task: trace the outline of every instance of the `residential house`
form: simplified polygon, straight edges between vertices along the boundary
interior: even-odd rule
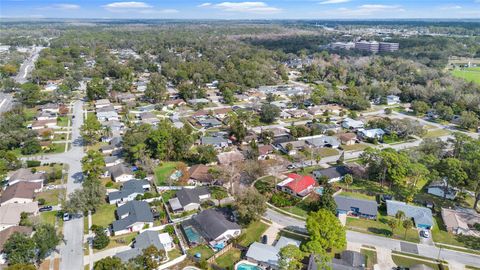
[[[280,110],[279,118],[282,119],[289,119],[293,116],[287,111],[283,110],[281,112]]]
[[[209,102],[209,100],[204,98],[200,98],[196,99],[192,99],[188,100],[188,104],[192,105],[203,104],[208,104]]]
[[[288,113],[294,118],[301,118],[306,117],[310,118],[311,116],[308,112],[308,111],[301,109],[297,109],[295,110],[289,110]]]
[[[57,118],[57,115],[58,114],[49,112],[43,111],[42,111],[38,113],[37,114],[35,117],[36,120],[38,121],[55,120],[56,122]]]
[[[332,258],[331,262],[329,263],[332,270],[364,270],[366,265],[366,260],[365,255],[356,251],[346,250],[341,253],[339,258]],[[312,254],[309,259],[307,270],[322,270],[325,268],[319,268],[317,255]]]
[[[0,231],[1,231],[10,227],[19,225],[21,213],[23,212],[27,213],[31,215],[38,215],[38,202],[30,202],[28,203],[11,203],[1,206],[0,207]]]
[[[473,226],[476,224],[480,224],[480,214],[472,209],[463,208],[457,207],[459,208],[453,209],[442,208],[441,213],[442,219],[447,231],[457,235],[468,235],[480,237],[480,231]]]
[[[340,139],[341,144],[346,145],[354,145],[357,141],[357,135],[354,133],[345,133],[338,135],[339,141]]]
[[[54,138],[54,133],[53,129],[49,128],[44,128],[40,129],[36,129],[35,131],[37,134],[37,139],[42,140],[46,139],[51,140]]]
[[[19,182],[24,181],[29,182],[40,183],[42,188],[43,187],[43,183],[46,178],[46,177],[45,173],[41,172],[34,172],[33,173],[31,169],[24,168],[20,168],[12,173],[11,174],[7,179],[7,185],[13,185]]]
[[[281,191],[287,193],[291,195],[300,197],[304,197],[310,193],[313,189],[317,182],[310,176],[299,175],[294,173],[288,173],[286,179],[281,182],[277,184],[276,188]]]
[[[156,105],[152,104],[148,104],[150,105],[146,105],[138,107],[137,110],[141,112],[151,112],[155,110]]]
[[[170,237],[168,233],[164,233],[160,234],[156,231],[147,230],[139,234],[135,239],[132,246],[132,249],[126,250],[118,253],[114,256],[120,258],[123,262],[127,262],[132,259],[138,256],[143,254],[143,250],[151,246],[157,247],[157,250],[162,250],[166,252],[172,250],[174,246],[172,238]],[[164,242],[168,240],[168,243],[162,243],[162,239]]]
[[[201,164],[196,164],[198,165],[194,165],[189,168],[189,178],[188,183],[194,185],[210,185],[214,183],[214,179],[210,173],[209,172],[209,167],[205,165]]]
[[[290,141],[281,143],[277,145],[278,149],[284,153],[290,155],[295,155],[299,152],[298,151],[303,149],[307,146],[306,141],[302,140],[298,140],[300,141]]]
[[[192,245],[198,244],[205,241],[212,247],[220,249],[224,247],[228,241],[239,236],[241,233],[241,227],[236,223],[232,221],[232,214],[222,209],[215,209],[211,208],[201,212],[190,219],[185,221],[181,225],[184,233],[189,244]]]
[[[110,155],[114,153],[114,151],[120,149],[119,147],[115,145],[109,144],[110,145],[105,145],[100,147],[99,151],[103,154],[106,155]]]
[[[299,138],[299,140],[305,140],[305,141],[309,146],[317,148],[321,148],[325,147],[332,148],[337,148],[340,146],[340,142],[337,137],[333,136],[317,135],[315,136],[306,137],[302,138]]]
[[[404,202],[397,201],[391,200],[386,200],[387,210],[387,214],[390,216],[395,216],[398,211],[403,211],[408,218],[412,218],[417,228],[427,229],[431,229],[433,225],[433,220],[432,213],[431,209],[424,207],[409,205]]]
[[[222,125],[222,122],[215,118],[211,117],[207,118],[198,120],[198,122],[202,127],[207,128],[213,128],[218,127]]]
[[[106,107],[111,106],[111,104],[109,100],[107,99],[101,99],[96,101],[95,102],[95,109],[103,108]]]
[[[171,208],[174,212],[190,211],[199,209],[201,202],[210,199],[210,194],[209,190],[205,187],[198,187],[194,188],[184,188],[176,192],[176,197],[169,200],[169,204]]]
[[[271,158],[275,155],[272,155],[274,150],[273,146],[269,144],[267,145],[262,145],[258,147],[259,156],[258,159],[260,160],[264,160],[270,158]]]
[[[349,130],[356,130],[364,128],[364,122],[357,120],[356,120],[349,118],[345,118],[342,122],[342,127]]]
[[[436,181],[431,183],[427,188],[427,193],[430,194],[440,197],[448,199],[453,200],[455,199],[457,194],[457,190],[449,185],[447,189],[447,185],[446,181],[439,180],[441,181]]]
[[[320,123],[316,122],[318,123],[307,123],[307,126],[310,128],[319,130],[322,134],[329,132],[338,133],[340,130],[341,129],[339,125],[335,123]]]
[[[32,123],[30,127],[33,130],[37,130],[47,128],[53,128],[57,127],[57,119],[55,118],[56,119],[44,120],[37,120]]]
[[[125,182],[133,179],[134,175],[130,169],[123,164],[119,164],[108,168],[108,169],[110,173],[111,177],[114,182]]]
[[[108,167],[112,167],[120,164],[124,162],[123,159],[117,156],[105,156],[104,158],[105,166]]]
[[[223,137],[219,137],[203,136],[205,137],[201,137],[200,140],[201,145],[210,145],[216,148],[221,148],[228,147],[231,143],[231,141]]]
[[[383,129],[376,128],[374,129],[366,129],[368,130],[362,129],[358,130],[358,136],[362,139],[369,139],[373,140],[374,139],[378,140],[382,140],[384,135],[385,135],[385,131],[381,130]]]
[[[213,116],[214,116],[219,119],[222,120],[228,115],[228,113],[232,111],[232,109],[227,107],[225,108],[221,108],[213,110]]]
[[[386,98],[387,105],[391,105],[400,104],[401,100],[400,102],[400,97],[395,95],[388,95]]]
[[[337,167],[332,167],[324,169],[312,171],[314,172],[312,173],[316,179],[321,179],[319,178],[325,177],[329,183],[331,183],[336,182],[342,180],[345,175],[349,173],[349,170],[344,166],[335,166]]]
[[[220,153],[217,156],[218,163],[221,165],[227,165],[238,162],[242,161],[245,159],[242,153],[236,150],[233,151]]]
[[[106,127],[109,127],[113,134],[116,135],[122,135],[125,129],[125,124],[117,120],[112,120],[110,121],[102,122],[102,125]]]
[[[285,237],[281,236],[274,246],[257,242],[252,243],[246,253],[245,258],[250,262],[258,265],[266,269],[279,269],[280,265],[279,266],[280,255],[279,257],[280,249],[288,245],[293,245],[299,247],[301,243],[300,241]]]
[[[42,183],[36,182],[30,182],[22,181],[8,186],[3,192],[0,197],[0,207],[7,204],[16,203],[20,204],[29,203],[33,202],[35,195],[35,191],[42,189]]]
[[[138,195],[142,195],[151,189],[149,181],[145,180],[138,180],[134,179],[134,180],[125,181],[119,191],[115,191],[111,192],[107,195],[108,200],[110,204],[121,204],[125,203],[129,201],[133,201]]]
[[[358,198],[348,197],[338,195],[333,197],[335,201],[337,206],[337,213],[340,214],[347,214],[345,215],[360,217],[370,219],[376,219],[378,206],[377,202],[372,200],[356,199]]]
[[[344,108],[340,106],[335,104],[327,104],[325,105],[321,105],[317,106],[324,112],[328,112],[326,113],[332,114],[339,115],[340,113],[343,109]]]
[[[55,114],[58,114],[60,110],[59,105],[60,104],[54,103],[46,103],[48,104],[41,105],[40,108],[41,111],[44,112]]]
[[[157,125],[160,121],[153,113],[149,112],[142,112],[144,113],[140,113],[139,118],[142,123],[153,125]]]
[[[118,102],[128,103],[129,102],[134,102],[136,100],[136,96],[134,94],[127,92],[123,93],[117,93],[115,94],[115,98],[117,101]]]
[[[10,237],[12,235],[15,233],[19,233],[24,234],[27,236],[31,236],[33,231],[33,227],[21,226],[13,226],[1,231],[0,232],[0,267],[7,264],[6,255],[3,251],[4,251],[4,248],[5,244]]]
[[[96,109],[96,115],[97,119],[101,122],[110,121],[120,121],[120,118],[117,112],[113,106],[111,105],[102,107]]]
[[[126,203],[117,208],[116,211],[117,220],[112,223],[112,230],[115,235],[120,235],[128,233],[133,232],[139,231],[145,227],[153,227],[153,215],[151,211],[150,207],[148,203],[143,201],[137,201],[133,200]]]
[[[166,101],[165,100],[165,105],[170,108],[181,106],[183,106],[187,104],[184,100],[179,98],[180,99],[170,99]]]

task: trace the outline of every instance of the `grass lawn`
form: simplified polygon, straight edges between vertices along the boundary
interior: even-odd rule
[[[93,224],[104,227],[108,227],[115,219],[115,211],[116,207],[115,205],[107,204],[102,204],[92,216],[92,224]],[[86,216],[85,221],[86,219],[88,223],[88,219]]]
[[[216,258],[215,263],[222,268],[227,269],[233,269],[235,264],[236,263],[240,260],[241,256],[241,251],[237,249],[233,248],[232,249],[228,251],[222,255],[220,257]]]
[[[429,201],[434,203],[436,209],[440,210],[440,208],[453,208],[457,202],[429,194],[425,193],[419,193],[415,196],[415,200],[424,201]],[[466,201],[461,203],[461,207],[462,206],[469,208],[473,208],[473,203],[475,202],[471,199],[467,199]]]
[[[375,200],[375,196],[373,196],[357,192],[352,192],[342,191],[339,195],[347,197],[351,197],[359,199],[374,200]]]
[[[225,198],[228,197],[228,193],[224,188],[216,186],[213,186],[209,188],[209,189],[211,193],[211,197],[214,199],[216,199],[220,200]]]
[[[465,80],[474,82],[478,84],[480,84],[480,70],[479,68],[471,67],[472,68],[467,68],[457,69],[453,70],[452,73],[453,76],[465,79]]]
[[[357,144],[349,145],[343,145],[340,147],[346,151],[359,151],[363,150],[368,147],[369,147],[369,145],[362,143],[355,143]]]
[[[239,238],[239,240],[238,244],[242,246],[247,247],[252,243],[259,240],[260,238],[267,229],[269,226],[266,224],[262,222],[258,221],[252,223],[247,227]]]
[[[168,191],[163,191],[161,194],[161,198],[162,196],[163,200],[165,203],[169,201],[168,200],[175,197],[177,191],[175,190],[166,190]]]
[[[407,234],[405,239],[405,230],[400,226],[393,231],[393,236],[391,230],[387,223],[388,220],[393,219],[395,220],[395,218],[387,216],[383,216],[379,213],[377,220],[372,220],[362,219],[347,217],[346,227],[352,230],[381,236],[418,243],[419,241],[418,231],[414,228],[407,230]]]
[[[57,126],[62,127],[67,127],[68,125],[68,121],[69,117],[67,116],[61,116],[57,118]]]
[[[67,135],[66,133],[55,133],[53,139],[53,141],[62,141],[66,139]]]
[[[40,220],[44,223],[50,224],[53,225],[55,224],[56,215],[58,214],[58,211],[49,211],[47,212],[41,212],[40,215]]]
[[[154,171],[156,180],[156,184],[160,186],[167,185],[168,185],[168,181],[167,181],[171,175],[175,172],[177,164],[179,163],[175,162],[163,162],[162,165],[158,166]]]
[[[406,258],[398,255],[392,254],[392,259],[397,266],[408,267],[410,267],[417,264],[423,264],[428,266],[434,269],[435,270],[439,270],[442,268],[440,268],[439,264],[432,262],[425,262],[425,261],[413,258]],[[446,269],[445,267],[441,269]],[[428,258],[425,259],[429,260]]]
[[[317,154],[321,156],[322,157],[334,156],[339,154],[338,150],[332,148],[328,148],[324,147],[317,150]]]
[[[307,217],[308,213],[308,211],[297,205],[297,206],[286,207],[280,208],[283,210],[292,214],[304,217]]]
[[[176,248],[170,251],[168,251],[168,254],[169,260],[172,260],[181,256],[182,254],[179,248]]]
[[[45,200],[45,206],[51,206],[58,205],[59,203],[59,196],[63,197],[65,193],[65,189],[55,189],[53,190],[49,190],[41,192],[36,194],[36,200],[43,199]]]
[[[462,242],[457,241],[455,236],[444,229],[444,225],[443,221],[441,217],[434,217],[434,223],[435,223],[431,231],[432,231],[432,235],[434,242],[463,247],[465,247],[465,246]]]
[[[51,149],[49,151],[45,151],[45,153],[63,153],[65,150],[65,144],[67,143],[52,143],[51,145]]]
[[[214,251],[209,247],[205,245],[199,245],[195,247],[188,250],[187,253],[192,256],[195,256],[195,254],[200,253],[201,255],[200,260],[202,261],[206,260],[212,256],[214,255]]]
[[[373,269],[373,267],[377,262],[377,255],[376,251],[368,249],[361,249],[360,252],[365,255],[366,259],[366,267],[370,269]]]
[[[430,130],[422,137],[427,138],[434,138],[439,137],[446,136],[450,134],[450,131],[443,129],[433,129],[435,130]]]
[[[393,191],[390,190],[386,187],[381,186],[378,182],[371,181],[367,180],[355,180],[352,184],[348,186],[348,191],[351,192],[360,192],[366,194],[370,196],[374,196],[378,194],[393,194]],[[345,190],[347,188],[346,184],[342,181],[341,181],[334,183],[334,186],[340,187]]]
[[[135,231],[134,233],[124,234],[126,235],[114,236],[110,237],[110,241],[108,245],[103,249],[99,250],[93,249],[94,253],[113,248],[121,246],[126,246],[130,244],[138,234]]]

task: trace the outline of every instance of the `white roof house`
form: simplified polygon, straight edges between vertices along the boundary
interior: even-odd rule
[[[356,120],[349,118],[345,118],[342,123],[342,127],[346,129],[359,129],[364,127],[364,123],[362,121]]]

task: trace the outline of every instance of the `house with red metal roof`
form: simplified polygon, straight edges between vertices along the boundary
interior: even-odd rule
[[[293,173],[286,174],[287,178],[278,184],[277,185],[277,189],[279,190],[295,196],[303,197],[309,194],[313,190],[315,185],[316,185],[316,181],[310,176],[304,175],[300,175]]]

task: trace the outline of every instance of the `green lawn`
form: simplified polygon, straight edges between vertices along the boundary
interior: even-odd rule
[[[432,229],[432,233],[433,241],[437,243],[441,243],[445,244],[458,246],[462,247],[466,247],[465,246],[462,242],[457,241],[455,236],[444,229],[444,225],[443,221],[441,217],[435,217],[434,219],[434,223],[435,223]]]
[[[334,156],[339,154],[338,150],[331,148],[320,148],[319,150],[318,148],[317,154],[321,156],[321,157],[325,157]]]
[[[235,248],[232,248],[232,249],[228,251],[222,255],[220,257],[216,258],[215,263],[222,268],[227,269],[231,269],[233,270],[234,266],[241,258],[241,251]]]
[[[110,237],[110,241],[106,248],[99,250],[94,249],[94,253],[113,248],[121,246],[126,246],[130,244],[138,234],[135,232],[133,233],[131,233],[118,236],[114,236]]]
[[[365,255],[366,259],[366,267],[370,269],[373,269],[373,267],[377,262],[377,255],[376,251],[368,249],[361,249],[360,252]]]
[[[239,238],[239,242],[237,243],[242,246],[247,247],[252,243],[256,241],[259,241],[260,238],[267,229],[269,226],[266,224],[262,222],[258,221],[252,223],[245,229],[244,230],[242,234]]]
[[[45,206],[51,206],[58,205],[59,203],[59,196],[63,197],[65,192],[65,190],[63,189],[55,189],[53,190],[49,190],[41,192],[36,194],[36,198],[37,202],[39,199],[45,199]]]
[[[435,138],[449,135],[450,133],[450,131],[443,129],[433,129],[435,130],[430,130],[422,137],[427,138]]]
[[[175,190],[166,190],[168,191],[163,191],[161,194],[162,197],[164,202],[167,203],[170,199],[175,197],[177,191]]]
[[[168,254],[169,260],[172,260],[181,256],[182,254],[179,248],[176,248],[170,251],[168,251]]]
[[[378,194],[393,194],[393,191],[392,191],[386,187],[381,186],[378,182],[371,181],[367,180],[355,180],[352,184],[348,186],[348,191],[351,192],[356,192],[354,191],[360,192],[366,194],[370,196],[374,196]],[[341,181],[334,183],[334,186],[340,187],[345,190],[347,188],[346,184],[342,181]]]
[[[58,214],[58,211],[49,211],[47,212],[41,212],[40,215],[40,220],[44,223],[50,224],[53,225],[55,224],[56,215]]]
[[[228,193],[224,188],[216,186],[214,186],[209,188],[211,194],[211,198],[220,200],[225,198],[228,197]]]
[[[164,162],[154,170],[156,180],[156,184],[160,186],[164,185],[168,185],[168,180],[171,175],[175,172],[177,164],[179,164],[176,162]],[[175,182],[171,184],[175,185]]]
[[[68,116],[61,116],[57,118],[57,126],[62,127],[66,127],[68,126],[68,122],[69,118]]]
[[[363,150],[368,147],[369,147],[369,145],[362,143],[355,143],[357,144],[349,145],[343,145],[340,147],[346,151],[359,151]]]
[[[283,210],[287,212],[298,216],[307,217],[308,213],[308,211],[301,207],[297,205],[297,206],[286,207],[280,208]]]
[[[116,207],[115,205],[107,204],[102,204],[92,216],[92,224],[93,224],[104,227],[108,227],[115,219],[115,211]],[[85,221],[86,219],[88,223],[88,219],[86,216]]]
[[[432,262],[425,262],[425,261],[413,258],[406,258],[398,255],[392,254],[392,259],[397,266],[408,267],[410,267],[417,264],[423,264],[428,266],[434,269],[435,270],[439,270],[441,269],[439,265],[439,264]],[[449,269],[444,266],[443,270],[444,269]],[[425,258],[429,261],[431,259]]]
[[[456,69],[452,71],[452,75],[456,77],[466,79],[464,80],[475,82],[475,83],[480,84],[480,68],[470,67],[472,68],[468,68]]]
[[[199,245],[195,247],[188,250],[187,252],[190,256],[194,256],[195,254],[200,253],[201,255],[200,261],[201,260],[203,261],[206,260],[212,256],[214,255],[214,251],[209,247],[205,245]]]
[[[373,196],[357,192],[352,192],[342,191],[339,195],[341,196],[357,198],[358,199],[375,200],[375,196]]]

